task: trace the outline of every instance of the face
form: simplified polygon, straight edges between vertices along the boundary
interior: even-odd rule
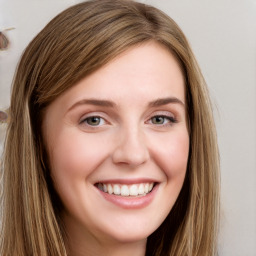
[[[156,230],[168,215],[174,204],[182,187],[186,171],[189,147],[189,138],[186,124],[184,79],[180,68],[177,62],[167,49],[160,45],[152,42],[130,49],[94,73],[84,79],[60,96],[47,108],[43,122],[43,135],[50,160],[51,175],[57,192],[64,206],[62,217],[69,232],[83,236],[104,240],[108,239],[123,242],[143,240]]]

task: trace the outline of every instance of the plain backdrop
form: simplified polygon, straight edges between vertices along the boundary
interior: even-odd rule
[[[256,256],[256,250],[256,0],[149,0],[142,1],[153,5],[161,9],[174,19],[184,31],[193,49],[209,87],[215,108],[215,115],[218,133],[221,161],[222,187],[222,208],[221,229],[219,243],[219,256]],[[0,0],[0,31],[12,27],[16,29],[5,32],[11,43],[8,51],[0,51],[0,110],[8,107],[12,80],[15,69],[21,54],[28,43],[43,27],[53,17],[63,9],[81,1],[71,0]],[[0,148],[3,143],[3,126],[0,130]]]

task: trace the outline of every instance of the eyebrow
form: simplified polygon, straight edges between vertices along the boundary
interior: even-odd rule
[[[90,99],[84,99],[77,102],[69,108],[68,112],[69,111],[76,107],[80,105],[84,105],[85,104],[99,106],[105,107],[114,108],[118,105],[117,104],[113,102],[108,100]],[[179,104],[183,106],[185,105],[182,101],[175,97],[168,97],[166,98],[160,98],[156,100],[149,102],[148,106],[151,107],[157,107],[173,103]]]
[[[114,102],[106,100],[90,99],[84,99],[82,100],[81,100],[77,102],[73,105],[70,107],[68,111],[69,111],[74,108],[80,105],[84,105],[85,104],[99,106],[108,107],[112,108],[116,107],[116,104]]]
[[[165,105],[172,103],[181,104],[179,105],[185,106],[185,104],[179,99],[175,97],[169,97],[165,98],[160,98],[156,100],[149,103],[149,107],[157,107]]]

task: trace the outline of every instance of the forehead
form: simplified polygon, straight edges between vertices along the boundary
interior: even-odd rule
[[[136,92],[144,93],[144,95],[155,93],[165,94],[167,90],[174,96],[179,96],[183,102],[184,100],[184,79],[182,71],[177,60],[166,47],[154,42],[150,42],[142,45],[132,47],[111,61],[109,63],[83,79],[71,88],[68,93],[71,91],[75,98],[80,98],[84,92],[88,97],[93,96],[96,92],[98,97],[103,97],[112,95],[113,97],[118,94],[122,94],[126,96],[132,93],[134,97]],[[165,95],[159,95],[162,97]]]
[[[51,105],[58,102],[63,109],[68,108],[77,102],[86,98],[101,99],[105,99],[113,101],[117,103],[117,105],[126,103],[132,105],[136,102],[146,102],[146,104],[159,98],[176,97],[185,104],[185,90],[183,73],[177,60],[168,49],[160,44],[153,42],[149,42],[136,46],[132,47],[127,50],[108,63],[80,81],[58,97]]]

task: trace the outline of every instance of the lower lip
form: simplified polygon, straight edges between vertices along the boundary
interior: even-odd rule
[[[132,197],[128,197],[111,194],[106,193],[100,190],[98,190],[103,197],[108,201],[122,208],[127,209],[138,209],[143,208],[147,206],[152,202],[154,198],[158,188],[158,184],[156,184],[150,193],[149,193],[144,196]]]

